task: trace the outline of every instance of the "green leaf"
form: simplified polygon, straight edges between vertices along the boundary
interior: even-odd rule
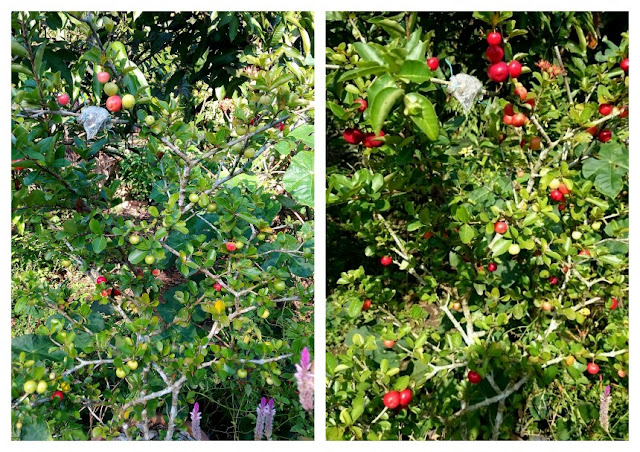
[[[418,105],[420,108],[420,114],[409,116],[418,127],[431,141],[435,141],[439,135],[439,122],[434,108],[431,102],[425,97],[417,93],[409,93],[405,95],[405,105]]]
[[[400,89],[401,88],[388,87],[379,92],[373,100],[370,109],[370,122],[376,134],[380,132],[386,118],[396,101],[404,94],[404,90]]]
[[[283,183],[284,187],[298,203],[312,207],[314,204],[314,153],[310,151],[302,151],[294,156],[289,167],[285,173],[283,179]]]
[[[43,59],[44,53],[46,46],[44,43],[39,46],[38,47],[36,52],[34,56],[34,68],[35,72],[39,75],[42,75],[43,71],[42,61]]]
[[[410,382],[410,376],[406,375],[401,377],[396,380],[393,386],[393,389],[397,391],[401,391],[407,388]]]
[[[385,65],[383,58],[375,47],[369,43],[357,42],[354,46],[360,57],[365,61],[373,61],[383,66]]]
[[[398,73],[396,74],[398,78],[405,79],[415,83],[422,83],[429,80],[432,76],[432,73],[426,64],[424,60],[420,61],[414,60],[406,60],[403,64]]]
[[[93,240],[92,245],[94,252],[97,254],[101,253],[106,247],[107,245],[107,241],[105,237],[101,236],[102,237],[98,237]]]
[[[461,241],[465,244],[469,244],[473,239],[475,237],[476,233],[475,229],[467,224],[463,224],[459,229],[459,233]]]
[[[627,175],[629,167],[628,160],[628,150],[617,143],[608,143],[602,146],[598,156],[589,158],[584,162],[582,170],[584,177],[589,178],[593,178],[595,187],[600,193],[613,199],[622,191],[624,184],[623,178]]]
[[[342,82],[354,79],[360,77],[366,77],[370,75],[377,75],[385,73],[388,69],[385,67],[377,64],[374,66],[365,66],[350,70],[344,73],[339,77],[338,82]]]

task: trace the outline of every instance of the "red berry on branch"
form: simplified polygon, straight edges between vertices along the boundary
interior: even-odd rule
[[[110,77],[109,73],[103,71],[97,73],[97,78],[99,82],[99,83],[104,84],[108,82],[110,78]]]
[[[280,123],[279,126],[279,130],[282,131],[284,130],[285,126],[285,124],[284,123]]]
[[[494,45],[492,45],[487,48],[485,54],[488,60],[492,63],[496,63],[501,62],[504,56],[504,51],[501,46]]]
[[[370,299],[365,299],[363,303],[362,310],[366,310],[370,309],[372,303]]]
[[[589,363],[587,366],[587,372],[592,375],[594,375],[598,373],[600,369],[599,367],[600,366],[595,363]]]
[[[503,62],[498,62],[500,63],[492,64],[488,69],[488,77],[493,81],[499,83],[503,82],[507,79],[508,75],[508,69],[507,64]]]
[[[513,117],[514,116],[505,114],[503,117],[503,122],[507,125],[512,125],[513,121]]]
[[[389,266],[393,261],[391,257],[389,256],[383,256],[380,260],[381,264],[384,266]]]
[[[214,290],[219,292],[220,291],[222,290],[222,285],[219,283],[215,283],[213,286]]]
[[[526,116],[522,113],[517,113],[513,116],[512,121],[512,125],[515,127],[520,127],[526,124],[528,120]]]
[[[598,130],[597,126],[593,126],[586,129],[586,132],[594,136],[598,133]]]
[[[377,135],[374,133],[369,133],[365,134],[362,140],[363,145],[368,148],[380,147],[385,143],[382,141],[377,139],[385,136],[385,133],[381,130]]]
[[[482,378],[477,372],[473,371],[469,371],[467,376],[470,383],[475,384],[477,384],[481,382],[482,380]]]
[[[487,34],[487,41],[489,45],[494,46],[500,45],[502,41],[502,37],[500,33],[495,31]]]
[[[625,72],[628,72],[629,70],[629,58],[626,58],[621,61],[620,66]]]
[[[69,104],[70,99],[69,95],[65,93],[61,93],[57,98],[58,103],[62,106],[67,106],[65,105]]]
[[[431,57],[427,59],[427,65],[431,71],[436,71],[439,66],[439,62],[438,58],[434,57]]]
[[[571,192],[567,186],[563,183],[559,183],[561,184],[558,187],[558,191],[560,191],[563,195],[567,195]]]
[[[605,116],[609,115],[612,111],[613,107],[609,104],[602,104],[600,105],[599,106],[599,113],[604,116]]]
[[[503,234],[507,231],[508,227],[507,223],[504,221],[499,221],[495,223],[494,224],[494,231],[499,234]]]
[[[518,78],[521,74],[522,68],[521,64],[518,61],[514,60],[508,64],[509,75],[513,78]]]
[[[64,393],[63,392],[58,390],[59,391],[55,391],[52,395],[52,400],[58,399],[58,402],[62,401],[64,397]]]
[[[513,105],[510,103],[504,106],[504,114],[507,115],[512,116],[515,114]]]
[[[236,244],[233,242],[227,242],[225,245],[227,250],[230,252],[232,252],[236,250]]]
[[[601,131],[600,132],[598,135],[598,140],[603,143],[605,143],[611,140],[612,136],[612,132],[610,130],[606,129]]]
[[[497,264],[494,263],[494,262],[490,262],[487,267],[489,272],[495,272],[497,269]]]
[[[408,405],[411,402],[412,398],[412,394],[411,389],[407,388],[402,391],[400,391],[399,396],[399,401],[400,405],[404,407]]]
[[[549,283],[552,285],[557,285],[559,280],[558,279],[556,276],[551,276],[549,279]]]
[[[364,112],[366,110],[367,106],[368,105],[366,100],[362,99],[358,99],[354,102],[360,105],[357,110],[360,112]]]
[[[630,115],[629,114],[628,106],[625,105],[620,108],[620,112],[619,117],[622,118],[626,118]]]
[[[581,250],[578,254],[578,255],[583,256],[589,256],[590,254],[590,252],[586,249]]]
[[[557,202],[564,201],[565,199],[564,195],[558,190],[557,189],[552,191],[551,190],[550,197],[552,200]]]
[[[611,304],[610,309],[612,310],[617,308],[618,306],[618,302],[616,298],[612,298],[611,300]]]
[[[363,139],[364,135],[360,130],[352,128],[347,128],[343,133],[343,137],[346,142],[350,144],[354,144],[356,145],[360,143]]]
[[[122,106],[122,101],[119,95],[113,95],[108,98],[106,102],[106,107],[109,111],[114,112],[120,111],[120,110]]]
[[[390,391],[383,396],[383,402],[386,408],[393,409],[400,405],[400,395],[398,391]]]
[[[96,279],[96,283],[98,284],[105,283],[107,281],[105,277],[104,276],[100,276]]]

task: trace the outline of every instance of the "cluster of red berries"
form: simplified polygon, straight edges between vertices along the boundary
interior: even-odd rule
[[[629,112],[628,108],[625,104],[621,107],[615,107],[609,104],[600,104],[599,107],[599,113],[603,116],[607,116],[613,113],[618,113],[619,118],[626,118],[629,116]],[[586,129],[586,131],[592,135],[597,137],[600,142],[605,143],[611,140],[612,136],[612,132],[608,129],[603,129],[599,131],[597,126],[593,126]]]
[[[520,76],[522,68],[521,64],[518,61],[514,60],[508,64],[503,61],[504,55],[504,51],[500,44],[502,43],[502,37],[500,33],[495,31],[487,34],[487,41],[489,45],[485,53],[487,58],[491,64],[487,70],[488,76],[491,80],[498,83],[502,83],[510,76],[515,79]]]
[[[112,296],[117,296],[121,295],[121,292],[116,288],[105,288],[100,291],[101,296],[106,297]],[[96,284],[100,285],[101,284],[105,284],[107,281],[105,277],[101,275],[96,280]]]
[[[399,407],[403,408],[407,406],[411,402],[412,396],[412,391],[408,388],[401,391],[390,391],[386,393],[383,397],[383,402],[385,406],[390,409],[394,409]]]
[[[374,132],[364,133],[356,128],[347,128],[343,133],[343,138],[347,143],[357,145],[361,143],[368,148],[380,147],[385,143],[377,138],[385,137],[385,133],[381,130],[377,136]],[[364,112],[367,108],[368,105],[365,99],[357,99],[355,103],[359,104],[358,112]]]
[[[554,184],[549,186],[551,190],[550,195],[551,200],[562,203],[565,202],[566,198],[564,198],[572,192],[563,182],[558,184]],[[564,206],[563,208],[559,210],[564,210]],[[560,204],[563,205],[565,204]]]
[[[523,113],[519,112],[515,113],[513,105],[509,103],[504,107],[504,111],[503,122],[507,125],[512,125],[515,127],[521,127],[527,124],[528,120],[527,116]]]

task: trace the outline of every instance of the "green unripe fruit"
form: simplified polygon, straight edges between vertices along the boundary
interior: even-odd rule
[[[145,118],[145,122],[147,126],[152,126],[155,122],[155,117],[151,115],[147,115]]]
[[[251,148],[247,148],[244,152],[244,157],[250,159],[254,157],[256,153],[255,149]]]
[[[149,265],[153,264],[155,261],[155,257],[151,255],[146,255],[144,261],[145,259],[145,263]]]
[[[572,238],[575,240],[579,240],[581,238],[582,234],[581,232],[577,231],[573,231],[572,234]]]
[[[268,318],[270,314],[269,310],[267,309],[266,308],[262,314],[260,314],[260,316],[263,320],[264,319]]]
[[[140,241],[140,237],[137,235],[131,235],[129,238],[129,240],[130,244],[135,245],[137,245]]]
[[[230,148],[233,153],[236,153],[240,152],[243,148],[243,143],[241,142],[237,142],[239,143],[236,143]]]
[[[602,223],[600,222],[594,222],[591,226],[591,228],[595,231],[596,231],[600,230]]]
[[[237,250],[243,248],[244,244],[243,242],[239,241],[238,241],[234,243],[236,244],[235,245]]]
[[[116,375],[117,377],[122,379],[125,378],[126,374],[126,373],[123,368],[119,368],[117,369],[116,370]]]
[[[127,362],[127,366],[132,370],[136,370],[138,367],[138,362],[134,360],[130,360]]]
[[[237,135],[241,136],[246,134],[248,129],[246,125],[239,125],[235,127],[235,132],[236,130]]]
[[[24,392],[28,394],[31,394],[35,392],[37,388],[38,384],[33,380],[28,380],[30,381],[25,382],[23,386]]]
[[[52,373],[49,374],[49,378],[50,380],[54,380],[56,378],[56,374],[52,372]]]
[[[71,266],[72,262],[71,261],[67,259],[63,259],[61,262],[61,266],[66,268],[67,267]]]
[[[121,100],[123,108],[128,109],[132,109],[136,102],[134,96],[130,94],[127,94],[123,96]]]
[[[207,211],[210,212],[215,212],[217,209],[217,204],[215,203],[209,203],[207,206]]]
[[[519,254],[520,250],[521,250],[519,245],[515,244],[513,244],[509,246],[508,251],[511,255],[515,255]]]
[[[203,208],[208,206],[209,204],[209,200],[207,195],[205,194],[203,194],[200,198],[198,202],[198,205]]]
[[[48,388],[48,384],[44,380],[40,380],[37,385],[36,391],[38,394],[42,394],[45,393]]]
[[[549,189],[554,190],[558,189],[561,183],[557,178],[554,178],[549,184]]]
[[[286,285],[283,281],[279,280],[275,280],[277,281],[274,281],[274,289],[279,292],[285,290],[286,286]]]
[[[262,233],[258,233],[260,234],[257,234],[257,239],[261,241],[264,241],[266,238],[266,234]]]
[[[247,377],[247,370],[243,369],[239,369],[237,372],[238,377],[243,379]]]
[[[192,203],[196,203],[198,202],[200,198],[198,194],[194,193],[191,193],[189,196],[189,201]]]
[[[112,96],[116,94],[118,91],[118,86],[113,82],[109,82],[105,84],[103,89],[105,94],[108,96]]]
[[[271,103],[271,97],[266,95],[262,95],[259,99],[259,103],[263,105],[267,105]]]
[[[274,380],[270,377],[269,376],[266,380],[266,382],[268,385],[272,385],[274,384]]]

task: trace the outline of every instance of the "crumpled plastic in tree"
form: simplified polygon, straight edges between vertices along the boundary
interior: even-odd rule
[[[82,109],[79,116],[77,118],[77,122],[83,125],[87,135],[87,139],[93,139],[100,130],[108,128],[111,116],[107,110],[101,107],[93,106],[87,106]]]
[[[477,78],[463,73],[451,76],[449,84],[447,88],[448,93],[453,95],[460,103],[467,114],[477,99],[482,97],[483,85]]]

